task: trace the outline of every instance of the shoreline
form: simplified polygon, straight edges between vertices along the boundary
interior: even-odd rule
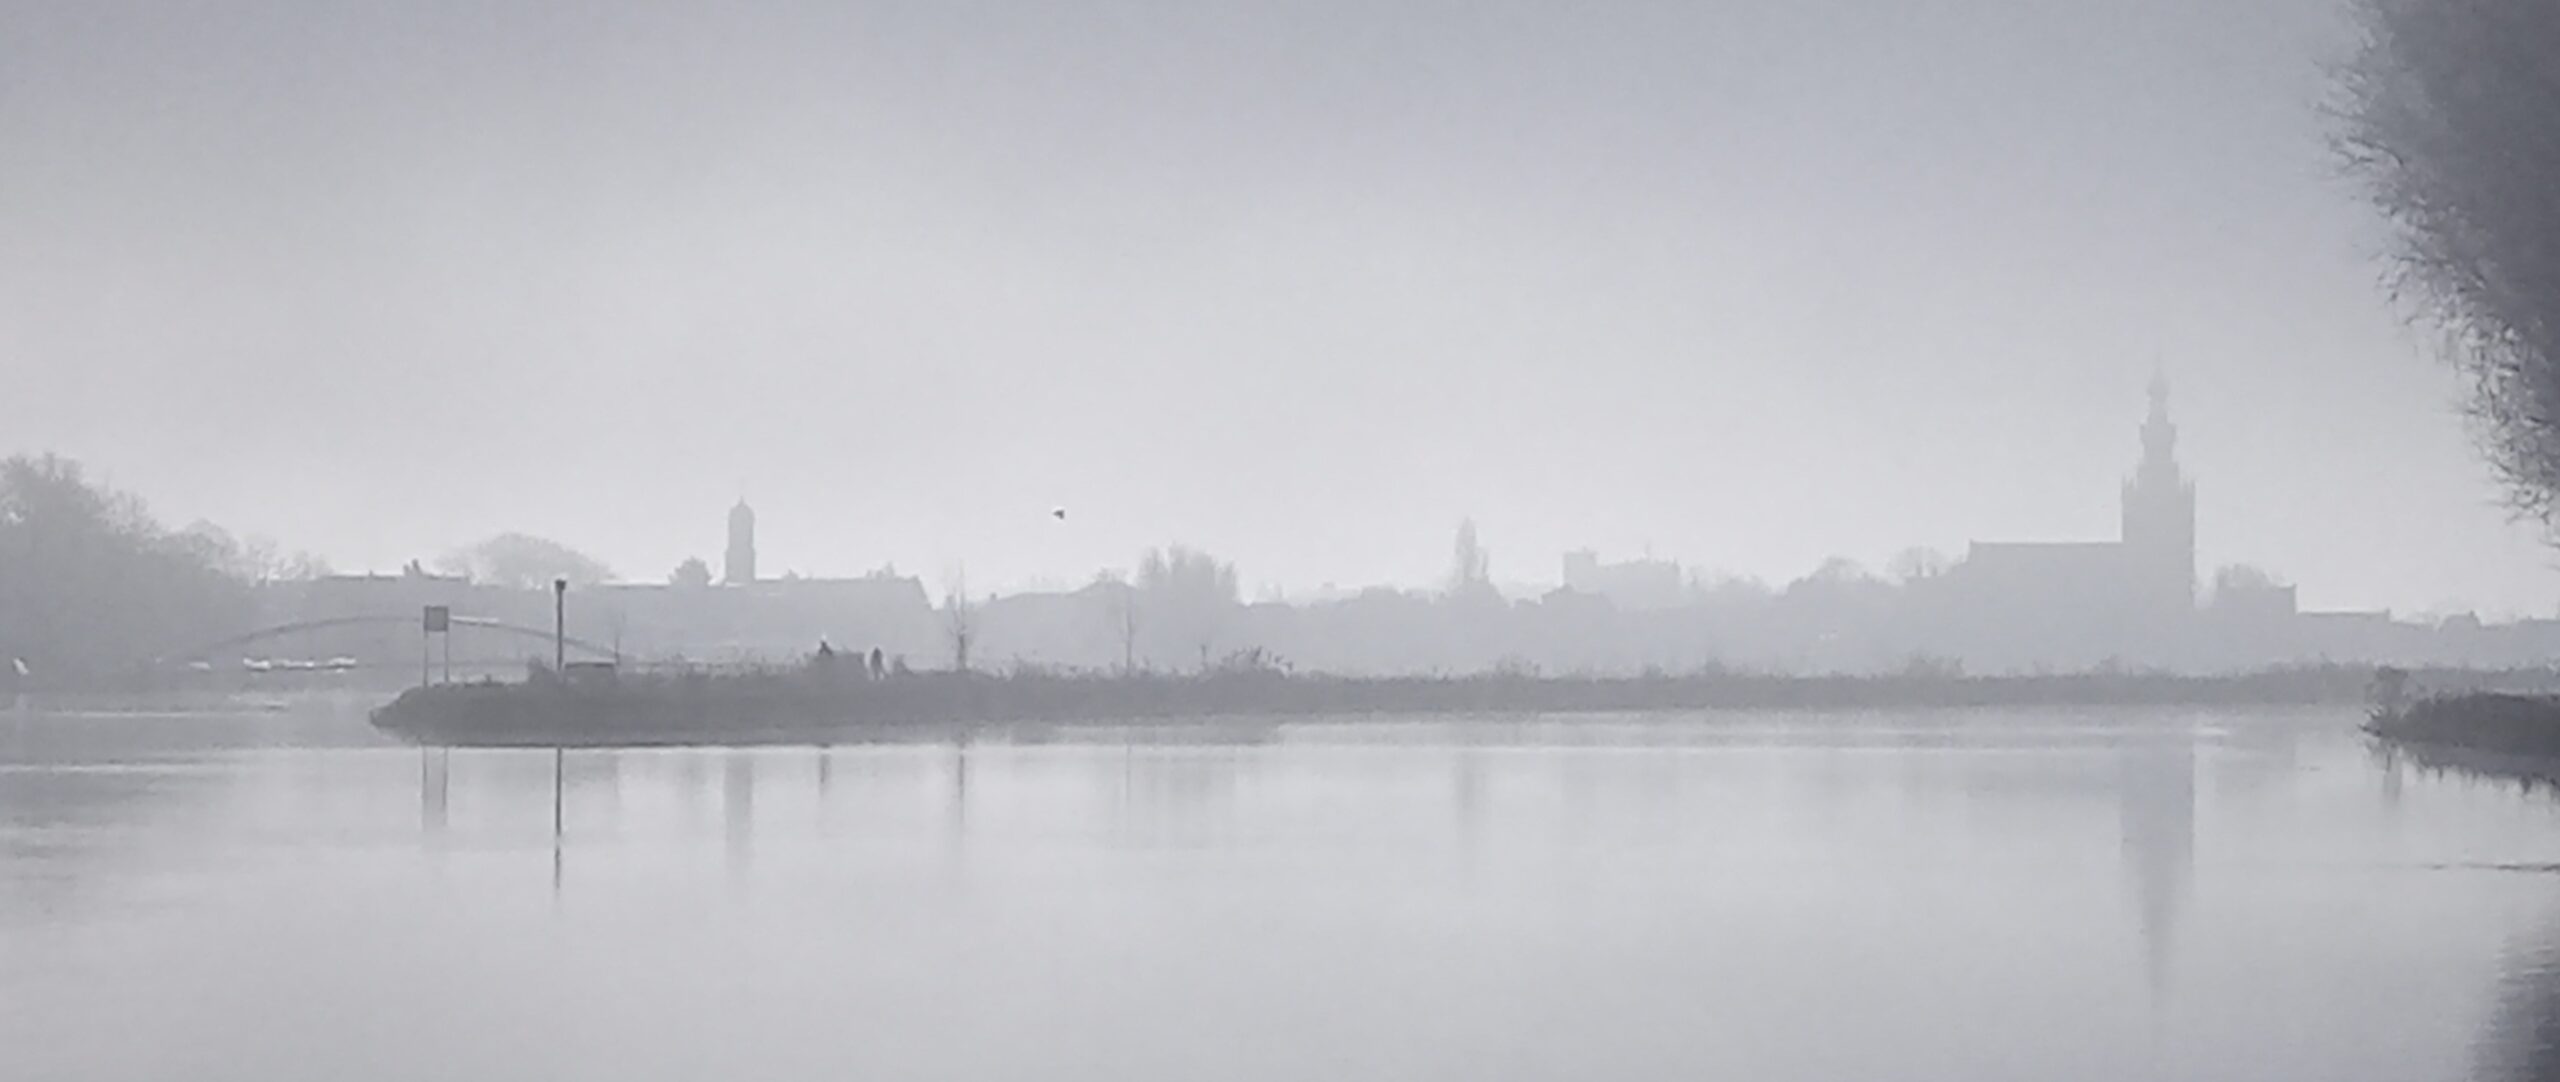
[[[407,742],[429,746],[600,747],[616,746],[825,744],[999,725],[1170,725],[1275,723],[1304,717],[1505,718],[1722,711],[1824,711],[2019,708],[2361,706],[2369,701],[2377,670],[2360,666],[2332,666],[2207,676],[2110,672],[1972,677],[1945,675],[1783,676],[1718,672],[1620,677],[1551,677],[1510,674],[1422,677],[1344,677],[1247,670],[1185,675],[1109,675],[917,673],[878,678],[814,664],[802,669],[753,674],[634,675],[429,686],[407,690],[371,714],[374,727]],[[2520,673],[2440,672],[2425,674],[2434,686],[2560,690],[2560,673],[2540,670]]]

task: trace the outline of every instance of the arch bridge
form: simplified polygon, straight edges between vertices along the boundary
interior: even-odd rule
[[[348,628],[395,626],[421,628],[421,616],[413,613],[400,615],[352,615],[291,622],[253,630],[153,658],[153,668],[205,660],[210,656],[293,635]],[[490,618],[452,615],[449,623],[455,631],[466,628],[552,643],[556,634],[551,630],[526,627]],[[573,636],[564,636],[561,641],[575,655],[584,655],[582,660],[619,660],[619,650]]]

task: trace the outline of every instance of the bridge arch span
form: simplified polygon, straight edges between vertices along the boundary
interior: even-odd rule
[[[416,614],[395,615],[353,615],[290,622],[253,630],[160,656],[152,661],[155,667],[204,660],[213,655],[296,634],[352,627],[390,626],[421,627],[421,617]],[[554,631],[511,624],[496,619],[458,615],[451,616],[452,627],[494,632],[549,644],[554,640]],[[615,649],[570,635],[563,640],[576,660],[615,660],[619,655]]]

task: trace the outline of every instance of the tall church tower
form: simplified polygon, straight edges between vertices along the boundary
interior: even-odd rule
[[[2143,456],[2134,474],[2122,487],[2121,541],[2142,583],[2143,596],[2170,611],[2188,611],[2195,605],[2195,498],[2193,482],[2185,477],[2175,457],[2177,431],[2168,414],[2168,386],[2165,377],[2155,374],[2149,386],[2149,413],[2141,429]]]
[[[749,585],[756,582],[755,513],[742,499],[731,510],[728,517],[728,539],[725,560],[725,583],[735,586]]]

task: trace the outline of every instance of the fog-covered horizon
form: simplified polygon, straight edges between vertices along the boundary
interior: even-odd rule
[[[1687,5],[983,4],[241,5],[0,3],[0,453],[51,449],[81,460],[176,523],[201,518],[323,554],[343,570],[391,570],[506,529],[559,538],[643,581],[720,550],[727,506],[751,501],[767,573],[857,574],[889,563],[937,582],[964,565],[973,589],[1071,584],[1172,541],[1235,560],[1248,591],[1438,581],[1459,518],[1477,521],[1499,582],[1552,582],[1562,550],[1656,556],[1783,583],[1840,554],[1880,567],[1904,547],[2112,537],[2151,374],[2170,377],[2184,469],[2197,480],[2199,567],[2255,562],[2300,585],[2306,607],[2549,614],[2560,587],[2536,530],[2508,522],[2455,409],[2461,388],[2378,288],[2380,235],[2324,145],[2325,68],[2349,42],[2337,0],[1901,4],[1756,0]]]

